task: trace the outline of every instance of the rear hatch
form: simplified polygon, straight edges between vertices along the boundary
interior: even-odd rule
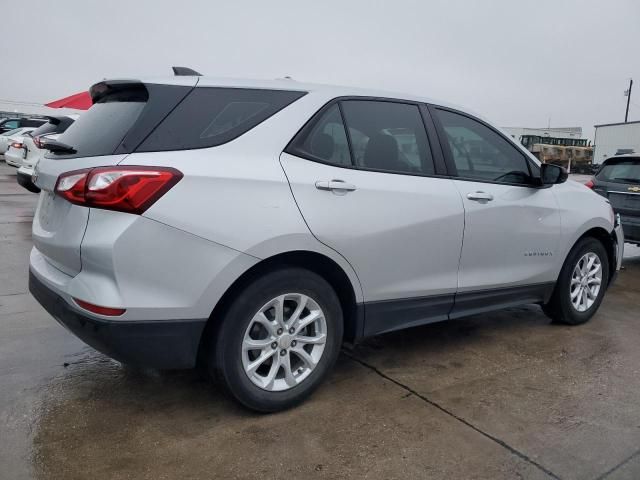
[[[620,157],[607,160],[596,176],[596,181],[593,189],[598,193],[608,198],[615,212],[623,216],[627,216],[640,217],[640,157]]]
[[[73,204],[53,193],[57,180],[62,173],[99,166],[117,165],[141,143],[172,109],[190,92],[197,82],[197,77],[183,77],[180,85],[144,84],[138,81],[109,81],[96,84],[89,90],[95,104],[86,112],[57,139],[60,143],[70,146],[69,150],[55,153],[50,152],[40,159],[34,172],[34,180],[41,192],[33,224],[33,241],[35,246],[54,267],[73,277],[82,269],[80,249],[91,209]]]

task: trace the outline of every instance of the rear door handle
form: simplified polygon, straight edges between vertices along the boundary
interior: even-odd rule
[[[347,192],[356,190],[356,186],[352,184],[346,182],[342,180],[332,180],[330,181],[317,181],[315,184],[316,188],[320,190],[326,190],[338,192]]]
[[[492,194],[480,191],[476,191],[478,192],[474,192],[467,194],[467,198],[470,200],[481,202],[488,202],[493,200],[494,198]]]

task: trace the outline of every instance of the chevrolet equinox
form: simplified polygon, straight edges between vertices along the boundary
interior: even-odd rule
[[[260,81],[212,79],[193,75],[151,80],[115,80],[99,82],[90,89],[94,105],[47,148],[32,177],[41,191],[33,225],[34,247],[30,255],[30,291],[55,319],[92,347],[124,363],[166,369],[203,366],[237,401],[257,411],[280,411],[304,400],[324,380],[335,362],[343,342],[400,329],[523,304],[537,303],[552,320],[575,326],[591,319],[621,264],[624,236],[608,200],[568,178],[562,167],[540,163],[520,145],[484,119],[455,106],[415,96],[299,83],[291,80]]]

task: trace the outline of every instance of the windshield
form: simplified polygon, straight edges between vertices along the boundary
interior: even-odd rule
[[[597,176],[599,180],[611,182],[632,183],[640,183],[640,159],[628,159],[630,160],[617,161],[614,163],[605,164]]]

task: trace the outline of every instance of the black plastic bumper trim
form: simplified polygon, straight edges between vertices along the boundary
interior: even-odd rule
[[[207,319],[194,319],[159,321],[129,321],[107,320],[88,317],[76,311],[61,297],[49,288],[30,271],[29,276],[29,290],[36,299],[56,320],[88,345],[110,357],[126,364],[161,369],[184,369],[194,367],[202,333]]]

